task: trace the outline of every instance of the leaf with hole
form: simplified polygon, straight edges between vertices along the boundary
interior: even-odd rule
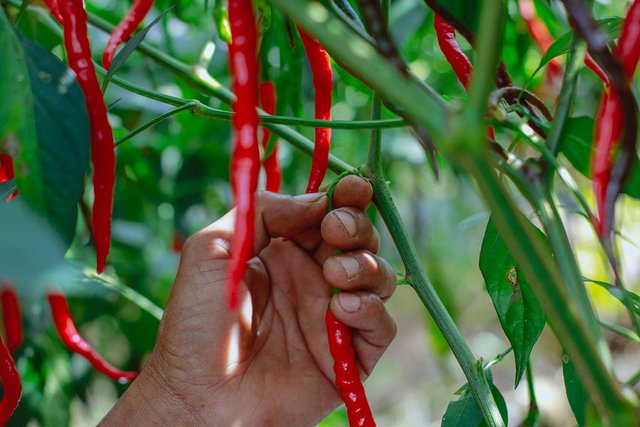
[[[521,273],[506,245],[490,218],[484,237],[480,255],[479,266],[502,327],[513,348],[516,367],[515,384],[517,386],[523,375],[531,352],[545,325],[546,318],[526,279]],[[544,238],[541,232],[536,229],[539,235]]]

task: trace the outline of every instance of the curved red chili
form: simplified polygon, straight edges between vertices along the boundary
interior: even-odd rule
[[[63,18],[60,12],[57,2],[57,0],[44,0],[44,2],[48,7],[50,9],[51,13],[60,24],[63,24]]]
[[[307,35],[302,29],[298,28],[305,50],[313,76],[313,83],[315,90],[315,118],[322,120],[331,120],[331,114],[333,79],[333,75],[329,56],[326,51],[317,40]],[[306,191],[306,193],[310,193],[317,192],[326,174],[332,133],[330,128],[315,128],[315,142],[310,175]]]
[[[133,381],[139,373],[123,371],[116,368],[103,359],[79,333],[72,319],[67,300],[63,294],[56,292],[49,292],[47,296],[56,329],[62,341],[69,350],[82,356],[99,372],[121,383]]]
[[[334,363],[335,383],[339,390],[346,407],[350,426],[376,426],[360,377],[360,375],[354,351],[351,344],[351,329],[345,325],[335,317],[331,310],[327,310],[325,318],[325,322],[329,338],[329,345],[331,354],[334,359]]]
[[[153,5],[154,0],[135,0],[128,13],[119,23],[111,35],[106,45],[102,60],[103,68],[109,69],[117,48],[124,42],[128,40],[143,21]]]
[[[229,266],[228,297],[228,306],[232,309],[237,306],[239,284],[245,274],[248,260],[252,257],[255,231],[254,217],[255,213],[254,195],[258,182],[260,163],[259,145],[257,136],[258,120],[257,109],[258,97],[257,27],[251,0],[228,0],[229,21],[232,35],[232,42],[229,48],[231,73],[233,77],[232,86],[237,98],[233,105],[234,145],[231,166],[231,181],[234,198],[236,202],[235,231],[231,244],[232,254]]]
[[[22,393],[22,383],[14,361],[9,351],[0,337],[0,379],[3,390],[3,396],[0,402],[0,426],[4,426],[7,422],[17,407],[20,401]]]
[[[611,179],[611,169],[613,162],[613,153],[615,145],[620,138],[623,126],[623,115],[622,106],[617,91],[611,87],[607,87],[601,101],[597,115],[594,132],[594,147],[591,162],[591,167],[593,187],[598,213],[598,219],[596,223],[596,230],[600,236],[608,233],[611,219],[608,214],[606,205],[607,199],[607,192]],[[615,52],[623,67],[627,78],[631,79],[635,73],[640,57],[640,0],[635,0],[628,12],[627,16],[624,21],[620,37]]]
[[[10,283],[4,283],[1,291],[0,292],[0,299],[2,307],[2,314],[6,335],[6,343],[10,353],[14,353],[20,346],[24,339],[21,313],[19,303],[19,299],[16,291]]]
[[[102,274],[107,259],[111,243],[111,220],[115,179],[115,156],[113,134],[108,120],[106,108],[91,56],[90,44],[87,32],[87,15],[81,0],[69,0],[62,3],[60,11],[64,22],[64,41],[70,67],[75,73],[84,95],[90,122],[91,138],[91,157],[93,168],[94,201],[93,212],[93,226],[97,256],[97,272]]]
[[[451,25],[438,14],[434,14],[434,25],[439,46],[442,52],[449,63],[461,84],[468,90],[473,69],[472,65],[469,59],[463,52],[456,39],[456,32],[453,26]]]
[[[278,148],[278,142],[276,140],[271,152],[263,161],[263,165],[266,176],[266,191],[279,192],[282,175],[277,156]],[[269,81],[264,81],[260,87],[260,97],[263,110],[267,113],[272,115],[275,114],[275,86],[273,82]],[[265,151],[268,147],[271,132],[266,127],[262,127],[262,145]]]
[[[473,67],[469,59],[463,52],[456,39],[456,29],[438,14],[434,12],[434,26],[439,46],[445,57],[451,66],[458,79],[465,89],[468,91],[473,71]],[[492,127],[487,127],[487,134],[491,139],[495,139],[494,131]]]
[[[0,154],[0,183],[13,179],[15,176],[13,161],[10,155],[4,154]],[[18,195],[18,189],[7,198],[7,202],[11,201],[14,198]]]

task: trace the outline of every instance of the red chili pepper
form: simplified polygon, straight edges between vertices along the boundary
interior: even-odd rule
[[[9,352],[13,353],[19,348],[23,341],[24,337],[23,333],[22,320],[18,296],[16,290],[8,283],[4,283],[1,291],[0,292],[0,298],[2,306],[2,312],[3,322],[6,333],[6,342]]]
[[[607,197],[607,192],[611,179],[611,169],[613,162],[613,157],[614,148],[621,135],[623,124],[623,114],[622,107],[618,93],[613,87],[607,87],[600,104],[596,119],[594,134],[594,148],[591,163],[593,187],[599,219],[596,223],[596,230],[601,236],[609,232],[611,218],[607,211],[606,203]],[[630,9],[623,23],[622,31],[615,52],[622,64],[627,78],[631,79],[635,73],[640,57],[640,0],[635,0]]]
[[[0,402],[0,426],[4,426],[7,422],[17,407],[21,398],[22,392],[22,384],[14,361],[10,353],[0,337],[0,380],[2,384],[3,392],[3,396]]]
[[[468,91],[473,71],[473,67],[469,59],[463,52],[456,39],[456,32],[453,26],[451,25],[438,14],[434,12],[434,25],[439,46],[445,57],[453,69],[458,79],[465,89]],[[487,127],[487,134],[491,139],[495,139],[494,131],[492,127]]]
[[[62,26],[63,23],[63,18],[61,14],[57,4],[57,0],[44,0],[44,2],[48,7],[50,9],[51,13],[55,18]]]
[[[335,383],[339,390],[346,407],[350,426],[376,426],[361,380],[358,367],[354,351],[351,344],[351,329],[345,325],[335,317],[331,310],[327,310],[325,319],[325,323],[328,331],[330,352],[334,359],[334,372],[336,377]]]
[[[281,181],[281,170],[279,164],[277,155],[278,147],[278,142],[276,141],[270,154],[263,160],[263,164],[266,175],[266,191],[279,192]],[[266,81],[261,84],[260,91],[261,104],[264,111],[271,115],[275,114],[275,86],[273,82]],[[262,142],[263,149],[267,150],[271,133],[267,128],[263,127]]]
[[[113,134],[109,123],[102,93],[91,57],[90,43],[87,32],[87,15],[81,0],[69,0],[62,3],[61,11],[64,23],[64,39],[70,67],[75,73],[84,95],[90,121],[91,137],[91,156],[93,167],[94,202],[93,213],[93,226],[97,256],[97,272],[102,274],[108,255],[111,242],[111,220],[115,179],[115,156]]]
[[[458,79],[467,91],[468,90],[473,69],[472,65],[469,59],[463,52],[456,39],[456,32],[453,26],[437,14],[434,14],[434,27],[436,31],[437,38],[440,49],[451,66]]]
[[[14,178],[15,176],[13,161],[9,155],[5,154],[0,154],[0,183],[5,182]],[[19,194],[17,190],[7,198],[7,202],[11,201],[14,198]]]
[[[315,90],[315,118],[322,120],[331,120],[332,91],[333,87],[333,76],[331,66],[330,59],[326,51],[317,40],[307,35],[302,29],[298,28],[305,50],[313,76],[313,83]],[[306,193],[310,193],[317,192],[326,174],[331,140],[331,128],[315,128],[315,143],[309,180]]]
[[[520,15],[526,23],[530,34],[541,52],[545,54],[554,41],[546,25],[535,13],[535,7],[532,0],[519,0],[518,3]],[[548,64],[547,71],[547,82],[553,86],[562,79],[562,67],[556,59],[552,59]]]
[[[251,0],[229,0],[228,9],[232,38],[232,42],[229,48],[231,72],[233,77],[233,89],[237,98],[233,105],[233,123],[235,138],[231,166],[231,180],[233,193],[236,203],[235,231],[232,242],[232,256],[229,266],[228,297],[228,305],[232,310],[237,306],[238,294],[238,286],[246,271],[247,263],[253,253],[255,229],[254,221],[255,211],[254,195],[258,182],[260,163],[259,145],[257,136],[258,120],[257,109],[258,97],[257,27]]]
[[[152,0],[135,0],[129,12],[117,26],[111,35],[106,45],[102,60],[103,68],[109,69],[117,48],[124,42],[128,40],[143,21],[153,5],[154,1]]]
[[[49,292],[47,296],[56,329],[62,341],[69,350],[82,356],[98,371],[110,378],[122,383],[133,381],[137,376],[138,372],[128,372],[117,369],[104,360],[79,333],[73,321],[66,298],[63,294],[56,292]]]

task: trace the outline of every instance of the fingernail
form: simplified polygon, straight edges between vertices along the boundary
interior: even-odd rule
[[[354,217],[350,213],[343,211],[336,211],[335,213],[339,221],[340,221],[350,237],[355,236],[356,232],[356,222]]]
[[[341,293],[336,297],[338,297],[338,301],[343,310],[347,312],[352,313],[358,311],[362,305],[361,297],[355,294],[351,293]]]
[[[319,200],[324,196],[325,196],[325,193],[310,193],[308,194],[297,195],[293,197],[298,201],[307,202],[315,202]]]
[[[360,263],[353,257],[340,258],[340,262],[347,276],[348,280],[352,280],[353,278],[357,276],[360,270]]]

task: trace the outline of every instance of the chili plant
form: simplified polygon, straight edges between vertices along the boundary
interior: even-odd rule
[[[106,395],[121,396],[153,349],[157,328],[175,271],[183,237],[198,231],[234,205],[238,207],[227,295],[229,310],[236,309],[238,288],[254,245],[255,189],[293,194],[333,189],[338,178],[355,173],[371,182],[375,207],[368,212],[383,234],[384,254],[397,267],[399,291],[388,304],[400,320],[399,343],[362,387],[349,329],[326,311],[327,351],[335,359],[336,387],[347,403],[322,424],[394,425],[414,400],[421,401],[420,425],[439,420],[446,426],[560,425],[573,417],[579,425],[635,426],[640,416],[637,355],[640,338],[636,227],[640,189],[637,148],[638,118],[636,69],[640,52],[640,1],[617,0],[606,4],[575,0],[405,0],[295,0],[168,2],[105,2],[0,0],[0,89],[4,96],[0,106],[0,276],[3,324],[0,423],[58,425],[97,421],[104,413],[92,413],[85,421],[71,418],[72,405],[90,406],[100,372],[115,380]],[[538,377],[565,388],[568,413],[563,415],[535,396]],[[426,347],[436,349],[425,354],[441,363],[456,360],[449,376],[423,359],[401,364],[403,354],[419,353]],[[436,379],[413,388],[400,385],[424,371]],[[405,367],[411,372],[396,383],[384,373]],[[513,390],[526,384],[528,403],[520,404]],[[427,398],[410,399],[423,388],[437,388]],[[418,343],[411,330],[431,326]],[[427,324],[420,309],[405,309],[417,301],[427,310]],[[554,372],[562,370],[563,384],[553,382]]]

